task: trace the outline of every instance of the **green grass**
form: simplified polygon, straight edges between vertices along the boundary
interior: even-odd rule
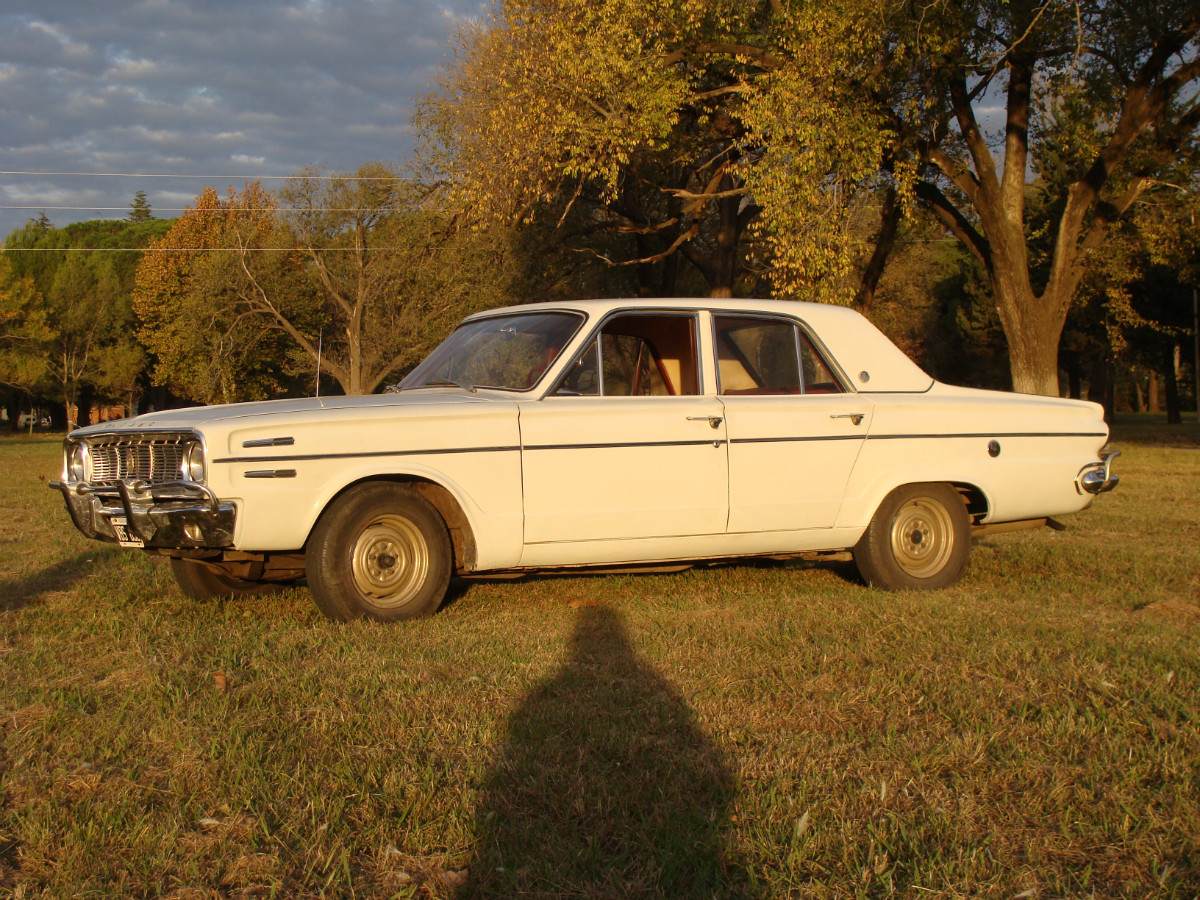
[[[886,895],[1197,895],[1200,867],[1200,429],[1119,423],[1121,489],[1069,521],[1069,530],[998,535],[977,544],[966,580],[939,595],[882,594],[859,586],[846,567],[784,564],[702,568],[671,576],[541,578],[467,585],[438,617],[399,627],[322,621],[304,590],[207,606],[184,600],[158,561],[83,540],[42,480],[56,475],[56,439],[0,440],[0,895],[499,895],[675,896]]]

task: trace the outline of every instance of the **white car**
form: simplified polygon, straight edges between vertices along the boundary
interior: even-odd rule
[[[86,535],[167,556],[183,591],[194,597],[227,595],[305,579],[321,611],[334,618],[403,619],[436,611],[453,574],[507,573],[564,567],[653,568],[734,557],[842,554],[849,550],[868,584],[890,589],[938,588],[955,582],[965,570],[972,535],[1000,528],[1055,524],[1051,517],[1077,512],[1117,484],[1099,404],[954,387],[933,381],[860,314],[837,306],[775,301],[674,299],[589,301],[509,307],[469,317],[396,387],[381,395],[285,400],[172,410],[75,430],[65,441],[62,493],[75,526]]]

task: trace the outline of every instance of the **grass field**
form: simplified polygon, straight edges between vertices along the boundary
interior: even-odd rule
[[[207,606],[187,601],[154,559],[83,540],[44,481],[57,475],[57,439],[0,439],[0,896],[221,895],[765,896],[796,895],[1196,896],[1200,889],[1200,430],[1126,422],[1115,430],[1122,487],[1056,531],[996,535],[977,544],[966,580],[939,595],[882,594],[860,587],[847,567],[786,564],[704,568],[670,576],[542,578],[466,585],[436,618],[402,626],[338,625],[321,620],[304,590]]]

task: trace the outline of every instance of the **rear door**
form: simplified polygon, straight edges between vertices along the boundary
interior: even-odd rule
[[[860,395],[849,392],[805,331],[791,318],[714,312],[713,325],[719,395],[724,407],[729,444],[729,529],[731,533],[834,527],[848,480],[868,430],[873,406]]]
[[[724,533],[728,509],[726,437],[723,408],[717,398],[702,396],[698,346],[698,315],[690,312],[635,312],[611,315],[568,368],[565,375],[543,400],[520,405],[526,543],[665,537]]]

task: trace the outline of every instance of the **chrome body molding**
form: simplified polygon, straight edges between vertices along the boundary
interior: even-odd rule
[[[269,478],[295,478],[298,472],[294,469],[267,469],[265,470],[249,470],[244,473],[244,477],[256,479]]]
[[[282,436],[278,437],[246,440],[241,443],[242,448],[251,448],[281,446],[293,446],[296,440],[290,436]]]

